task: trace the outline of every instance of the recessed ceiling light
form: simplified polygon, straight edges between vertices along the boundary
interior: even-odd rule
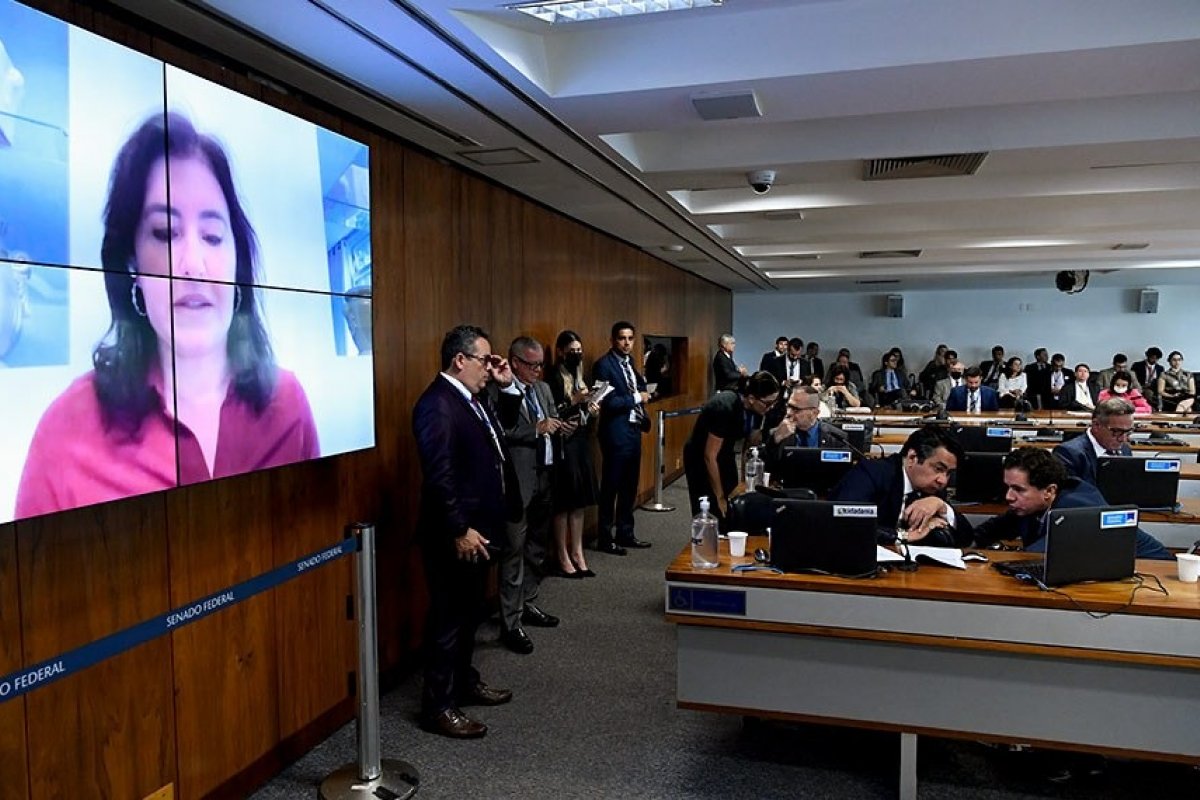
[[[658,247],[661,251],[671,253],[676,253],[681,252],[685,249],[683,245],[677,244],[669,244]]]
[[[552,24],[589,21],[671,11],[721,6],[724,0],[549,0],[545,2],[534,2],[513,4],[506,7]]]

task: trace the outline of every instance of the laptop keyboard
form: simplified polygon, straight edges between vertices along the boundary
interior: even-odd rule
[[[1045,566],[1044,561],[1010,561],[1006,562],[996,562],[992,564],[993,568],[1005,575],[1023,580],[1031,579],[1040,583],[1044,583],[1045,575]]]

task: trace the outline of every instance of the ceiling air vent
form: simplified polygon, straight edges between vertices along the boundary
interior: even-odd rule
[[[1115,251],[1120,251],[1143,250],[1149,248],[1149,243],[1146,243],[1118,243],[1110,248]]]
[[[901,282],[897,279],[874,279],[870,280],[862,280],[854,281],[858,285],[874,285],[897,284]]]
[[[922,250],[917,249],[915,250],[893,250],[863,251],[858,254],[861,259],[892,259],[915,258],[921,256]]]
[[[863,179],[869,181],[956,176],[975,174],[988,154],[983,152],[911,157],[872,159],[863,161],[864,168]]]
[[[476,164],[487,167],[515,165],[533,163],[537,163],[539,159],[519,148],[499,148],[495,149],[464,151],[459,151],[457,155]]]

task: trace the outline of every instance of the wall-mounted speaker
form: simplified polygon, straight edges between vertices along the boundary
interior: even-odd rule
[[[899,294],[889,294],[886,299],[886,316],[893,318],[903,318],[903,296]]]
[[[1139,313],[1153,314],[1158,312],[1159,300],[1159,292],[1154,289],[1143,289],[1139,294],[1139,298],[1138,309]]]

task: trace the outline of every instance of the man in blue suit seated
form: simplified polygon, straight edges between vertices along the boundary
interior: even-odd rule
[[[999,397],[996,390],[982,385],[982,371],[977,367],[972,366],[964,371],[964,385],[952,389],[948,396],[945,407],[947,412],[966,412],[971,413],[994,412],[999,410]]]
[[[1043,448],[1023,447],[1011,452],[1004,460],[1004,482],[1007,488],[1006,499],[1010,511],[981,523],[975,530],[976,542],[982,546],[1003,540],[1020,539],[1026,551],[1044,552],[1046,527],[1049,523],[1048,511],[1053,508],[1102,507],[1108,505],[1094,485],[1070,476],[1061,462]],[[1136,558],[1169,560],[1173,557],[1158,540],[1139,528],[1136,539]]]
[[[1085,433],[1055,447],[1052,454],[1066,467],[1069,475],[1097,486],[1098,459],[1101,455],[1132,456],[1132,451],[1128,443],[1128,439],[1134,428],[1133,420],[1134,406],[1122,398],[1115,397],[1099,403],[1093,411],[1091,424]]]
[[[878,508],[878,539],[881,544],[893,544],[898,538],[898,531],[904,531],[906,541],[928,546],[965,547],[973,541],[972,527],[963,514],[956,513],[944,496],[951,475],[964,454],[960,445],[945,429],[937,426],[929,426],[915,430],[908,438],[899,453],[880,459],[863,459],[830,491],[829,500],[870,503]]]

